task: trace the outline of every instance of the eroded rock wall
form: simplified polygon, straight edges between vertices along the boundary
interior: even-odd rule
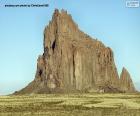
[[[81,91],[85,92],[88,91],[92,91],[99,92],[100,90],[106,92],[121,92],[120,86],[120,82],[117,70],[114,62],[114,58],[112,50],[108,47],[107,47],[101,42],[96,39],[92,38],[83,32],[79,29],[77,24],[73,21],[71,15],[67,14],[67,12],[63,10],[61,12],[56,9],[53,15],[52,19],[47,26],[44,31],[44,54],[40,55],[38,59],[36,76],[34,81],[30,83],[27,87],[21,91],[27,93],[29,88],[30,93],[34,93],[65,92],[70,92]],[[129,87],[126,91],[130,89]]]

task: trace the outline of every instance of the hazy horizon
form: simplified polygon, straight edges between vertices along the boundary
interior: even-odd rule
[[[55,8],[60,9],[58,10],[65,9],[70,14],[71,14],[73,19],[78,25],[80,29],[92,37],[97,38],[101,41],[107,46],[108,46],[113,50],[115,62],[119,74],[119,76],[124,66],[128,70],[131,76],[137,90],[140,90],[140,71],[138,70],[140,66],[140,56],[139,52],[140,48],[140,7],[136,8],[127,8],[125,5],[125,1],[121,0],[115,1],[110,0],[106,1],[91,0],[85,1],[80,0],[72,2],[70,1],[60,0],[59,2],[54,0],[39,0],[41,1],[33,0],[30,1],[26,0],[21,1],[13,0],[12,2],[9,0],[6,1],[2,0],[0,3],[0,26],[0,50],[1,54],[0,61],[0,95],[10,94],[23,88],[33,80],[35,76],[36,71],[37,59],[38,56],[43,53],[43,32],[45,27],[50,21]],[[33,8],[5,8],[4,5],[7,4],[49,4],[49,7]]]

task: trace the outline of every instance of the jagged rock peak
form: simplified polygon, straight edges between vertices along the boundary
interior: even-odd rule
[[[123,67],[122,72],[123,73],[129,73],[125,67]]]
[[[62,24],[65,24],[65,21],[69,21],[66,23],[74,23],[77,28],[79,26],[72,20],[72,16],[71,15],[67,13],[68,12],[63,9],[60,11],[57,9],[55,9],[55,10],[52,17],[52,21],[49,22],[51,23],[55,21],[56,23],[60,23],[60,20],[62,20]]]
[[[124,79],[126,78],[131,80],[130,75],[126,68],[124,67],[123,67],[120,78],[121,80],[121,78]]]
[[[122,91],[125,92],[136,92],[136,90],[134,86],[133,82],[129,73],[125,67],[123,67],[120,77],[120,86]]]
[[[66,13],[68,12],[63,9],[60,11],[57,9],[56,8],[53,15],[53,19],[54,18],[60,15],[70,15]]]

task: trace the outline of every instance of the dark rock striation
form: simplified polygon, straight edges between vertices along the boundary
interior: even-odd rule
[[[134,92],[135,90],[131,79],[128,73],[123,70],[120,81],[118,74],[114,61],[113,54],[112,50],[108,47],[107,47],[101,42],[96,39],[91,38],[90,36],[79,30],[77,25],[72,19],[71,15],[67,14],[67,12],[63,10],[61,12],[56,9],[52,17],[52,21],[50,21],[48,26],[44,29],[44,54],[40,55],[37,61],[37,69],[35,78],[28,86],[21,90],[15,93],[17,94],[34,93],[54,93],[59,92],[59,93],[63,92],[67,93],[68,92]]]

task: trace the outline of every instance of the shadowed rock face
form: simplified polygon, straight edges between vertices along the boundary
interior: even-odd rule
[[[67,14],[67,12],[63,10],[60,12],[56,9],[49,24],[44,31],[44,51],[43,55],[40,55],[37,62],[37,70],[36,75],[34,81],[30,83],[27,87],[16,93],[35,93],[70,92],[75,92],[79,91],[84,92],[121,92],[119,84],[119,78],[117,70],[114,61],[113,54],[112,50],[104,45],[104,44],[97,40],[92,38],[83,32],[78,29],[78,27],[72,19],[71,15]],[[126,90],[126,92],[131,89],[131,87]]]
[[[133,83],[131,79],[131,77],[128,71],[124,68],[123,68],[120,78],[120,86],[122,91],[125,92],[132,92],[136,91]]]

